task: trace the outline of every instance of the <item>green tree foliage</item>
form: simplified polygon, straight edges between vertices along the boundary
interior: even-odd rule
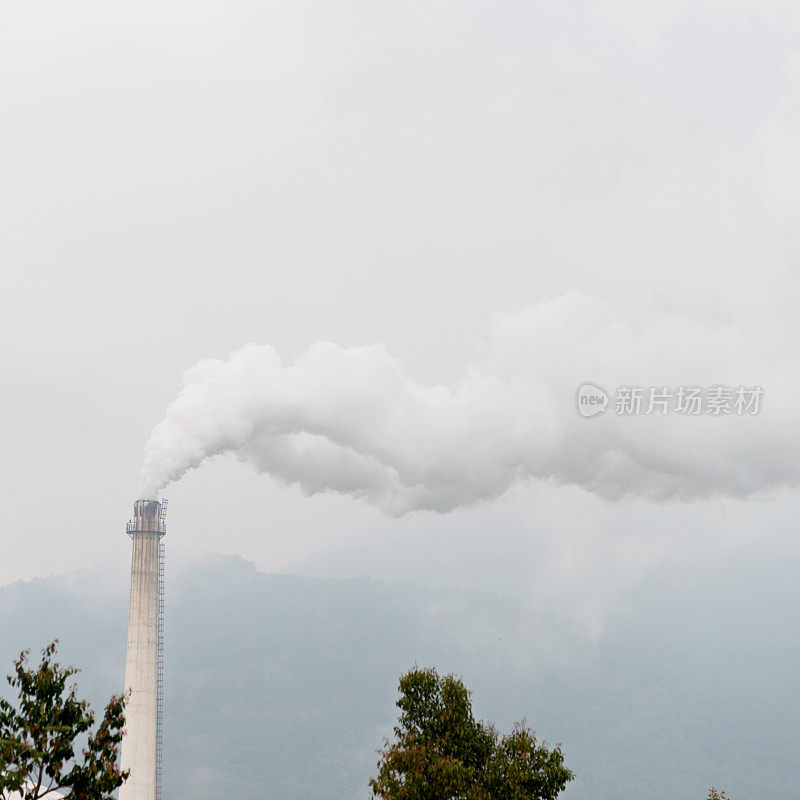
[[[112,695],[99,726],[94,730],[95,717],[87,701],[77,699],[75,685],[67,686],[68,680],[78,671],[73,667],[62,667],[54,661],[58,643],[54,641],[44,648],[39,666],[29,666],[29,651],[24,651],[14,663],[14,673],[8,676],[8,683],[18,691],[17,707],[0,697],[0,800],[6,800],[17,792],[26,800],[50,797],[57,791],[70,800],[112,800],[112,792],[122,784],[127,775],[117,768],[117,755],[124,725],[124,699]]]
[[[709,791],[708,795],[707,800],[731,800],[728,796],[724,790],[719,791],[712,787]]]
[[[461,681],[452,676],[440,677],[435,670],[415,668],[400,679],[400,698],[397,703],[401,713],[395,732],[396,740],[381,750],[377,777],[369,781],[373,796],[387,800],[553,800],[575,776],[564,765],[560,748],[548,749],[546,743],[539,744],[524,722],[517,724],[510,735],[500,736],[494,726],[474,719],[469,692]]]

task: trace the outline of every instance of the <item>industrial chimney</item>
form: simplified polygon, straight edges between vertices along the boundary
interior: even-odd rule
[[[165,520],[167,501],[137,500],[134,505],[134,517],[125,528],[132,541],[130,604],[125,679],[125,692],[129,693],[125,711],[125,731],[121,748],[121,768],[131,773],[120,789],[119,800],[161,800],[161,772],[163,681],[164,548],[162,538],[166,532]]]

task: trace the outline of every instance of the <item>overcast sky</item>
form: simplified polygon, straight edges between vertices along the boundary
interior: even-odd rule
[[[2,154],[0,263],[2,544],[0,583],[71,569],[88,562],[127,563],[129,546],[123,531],[136,495],[145,442],[179,389],[182,373],[202,357],[225,357],[246,343],[270,344],[289,361],[320,339],[346,347],[380,343],[420,383],[453,385],[481,351],[496,319],[577,289],[635,328],[664,315],[734,332],[746,346],[741,383],[762,383],[792,364],[800,345],[797,217],[800,210],[800,10],[790,2],[578,2],[275,3],[235,2],[41,3],[7,5],[0,31],[0,89]],[[169,548],[240,553],[262,567],[329,575],[360,574],[517,593],[591,621],[667,564],[696,575],[708,565],[756,553],[796,558],[797,491],[777,490],[752,498],[663,503],[606,500],[575,486],[529,482],[496,501],[444,515],[422,510],[396,519],[352,498],[285,487],[224,455],[170,487]]]

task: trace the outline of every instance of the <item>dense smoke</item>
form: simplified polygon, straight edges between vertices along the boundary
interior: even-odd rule
[[[226,360],[201,360],[185,374],[180,392],[153,431],[146,449],[139,496],[151,497],[211,456],[228,452],[284,484],[296,484],[309,494],[330,490],[352,496],[396,516],[418,508],[442,512],[496,498],[520,482],[536,480],[578,485],[608,498],[635,495],[655,500],[688,499],[717,494],[745,496],[798,481],[797,436],[788,400],[797,394],[791,370],[768,369],[755,344],[734,328],[705,328],[680,316],[661,316],[642,328],[618,318],[602,302],[573,293],[494,320],[479,355],[454,386],[426,385],[410,377],[399,362],[380,345],[344,349],[322,341],[294,361],[285,365],[271,346],[247,345]],[[688,415],[652,413],[628,416],[615,413],[614,396],[618,386],[715,386],[763,385],[759,414]],[[588,380],[605,388],[612,399],[607,412],[584,419],[576,410],[576,388]]]

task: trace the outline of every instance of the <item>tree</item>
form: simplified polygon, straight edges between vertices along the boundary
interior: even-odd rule
[[[718,791],[713,787],[709,791],[707,800],[730,800],[730,799],[724,790]]]
[[[369,782],[373,796],[387,800],[553,800],[575,776],[564,765],[560,746],[550,750],[545,743],[537,743],[536,737],[524,722],[518,723],[511,734],[501,737],[492,724],[474,720],[471,706],[471,693],[455,676],[440,677],[436,670],[415,668],[399,679],[400,698],[396,703],[402,712],[395,730],[396,741],[379,750],[378,775]]]
[[[124,698],[112,695],[102,720],[94,732],[95,716],[88,702],[77,698],[75,685],[67,686],[69,679],[78,671],[73,667],[62,667],[54,661],[57,649],[57,640],[44,647],[39,667],[31,667],[28,660],[30,651],[24,651],[14,663],[14,674],[7,676],[8,683],[18,691],[18,708],[0,697],[0,800],[6,800],[17,792],[24,800],[51,797],[58,791],[70,800],[112,800],[112,794],[128,776],[117,767],[117,756],[124,725]]]

